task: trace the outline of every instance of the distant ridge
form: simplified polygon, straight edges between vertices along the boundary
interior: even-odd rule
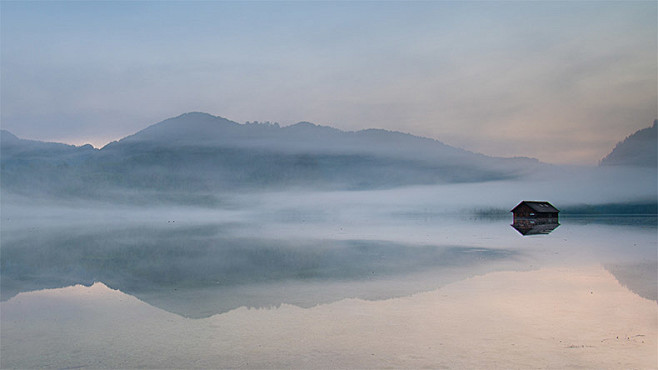
[[[120,143],[140,141],[167,141],[171,144],[194,141],[196,143],[202,143],[213,137],[220,135],[228,130],[237,128],[240,124],[221,117],[214,116],[207,113],[197,112],[189,112],[160,122],[152,125],[131,135],[119,140]],[[118,142],[109,143],[113,145]]]
[[[136,133],[111,144],[114,146],[118,143],[155,143],[171,145],[235,145],[267,148],[276,146],[288,151],[323,151],[334,152],[355,151],[360,152],[372,150],[372,145],[386,145],[385,150],[389,152],[399,151],[402,144],[413,142],[414,149],[420,143],[462,154],[476,154],[462,149],[449,146],[436,140],[404,133],[379,129],[369,129],[358,131],[343,131],[332,127],[319,125],[304,121],[288,126],[281,127],[277,124],[263,123],[240,124],[222,117],[200,112],[189,112],[154,124]],[[364,148],[363,144],[368,144],[369,148]]]
[[[601,160],[600,165],[605,166],[629,166],[652,167],[654,168],[658,166],[658,120],[654,120],[653,125],[647,128],[639,130],[617,144],[613,150],[605,157]]]
[[[506,158],[492,157],[451,146],[437,140],[400,132],[374,128],[357,131],[343,131],[332,127],[319,125],[304,121],[288,126],[281,127],[277,124],[265,123],[251,123],[241,124],[222,117],[200,112],[189,112],[154,124],[134,134],[107,145],[108,148],[115,148],[125,144],[181,146],[224,146],[249,148],[259,150],[273,150],[291,153],[375,154],[387,156],[402,156],[416,160],[421,159],[440,160],[459,159],[465,157],[519,162],[540,163],[537,159],[522,157]]]
[[[199,112],[191,112],[161,121],[125,138],[108,144],[99,150],[88,146],[79,147],[62,144],[23,140],[3,131],[3,144],[1,148],[2,174],[0,178],[2,190],[26,194],[44,193],[53,196],[104,198],[113,196],[124,197],[128,194],[155,194],[162,200],[167,193],[185,202],[193,198],[206,203],[204,196],[236,192],[279,189],[350,190],[384,189],[404,186],[446,183],[479,182],[520,178],[544,165],[535,159],[490,157],[450,146],[436,140],[398,132],[376,129],[357,131],[342,131],[331,127],[302,122],[284,127],[269,123],[238,123],[225,118]]]
[[[19,154],[32,157],[44,157],[44,159],[53,156],[65,154],[93,151],[97,150],[88,144],[82,146],[78,146],[60,143],[39,141],[35,140],[28,140],[19,138],[7,130],[0,130],[0,146],[3,156],[13,156]]]

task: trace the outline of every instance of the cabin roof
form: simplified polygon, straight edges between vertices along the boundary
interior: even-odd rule
[[[561,212],[547,201],[523,201],[518,204],[515,208],[510,211],[513,212],[519,207],[524,204],[528,206],[536,212],[539,213],[557,213]]]

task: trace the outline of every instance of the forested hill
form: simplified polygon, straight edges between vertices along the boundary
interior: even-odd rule
[[[518,178],[542,165],[536,160],[525,158],[496,158],[470,152],[447,145],[435,140],[402,133],[376,129],[348,132],[304,122],[285,127],[267,123],[252,123],[242,124],[204,113],[188,113],[158,123],[98,150],[88,146],[79,147],[61,144],[22,140],[7,132],[2,132],[2,190],[27,194],[35,192],[59,196],[100,197],[116,196],[125,190],[184,194],[219,193],[290,188],[329,189],[382,189],[408,185],[484,181]]]
[[[653,126],[639,130],[629,136],[624,140],[618,143],[614,149],[605,157],[601,161],[601,165],[606,166],[636,166],[657,168],[658,164],[658,120],[654,120]]]

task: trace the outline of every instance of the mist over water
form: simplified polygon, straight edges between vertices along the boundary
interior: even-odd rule
[[[538,355],[537,364],[556,358],[570,358],[573,363],[595,363],[572,357],[570,346],[592,346],[620,335],[632,336],[634,354],[627,364],[652,363],[654,323],[643,321],[645,326],[592,329],[616,320],[602,309],[613,301],[603,301],[595,307],[584,306],[579,297],[611,297],[622,293],[625,310],[645,310],[642,299],[656,304],[656,216],[603,217],[566,215],[549,235],[523,236],[510,226],[512,215],[497,211],[513,193],[508,182],[356,192],[284,192],[254,193],[227,198],[224,208],[162,205],[134,206],[36,200],[2,199],[1,249],[2,367],[281,367],[328,366],[338,361],[346,367],[379,367],[383,361],[396,363],[398,367],[432,366],[443,362],[447,367],[478,366],[479,362],[464,362],[459,355],[471,346],[458,340],[448,352],[432,350],[430,343],[461,338],[484,349],[499,341],[522,342],[537,333],[535,328],[518,331],[519,318],[507,320],[498,310],[496,301],[520,302],[504,311],[524,318],[541,310],[535,302],[584,310],[576,317],[558,310],[535,318],[536,322],[575,320],[573,330],[562,334],[555,328],[539,336],[555,337],[518,353],[498,349],[496,357],[469,357],[487,362],[496,360],[513,367],[525,361],[522,353]],[[500,198],[477,193],[487,189],[499,191]],[[418,357],[412,362],[395,362],[409,353]],[[375,350],[383,356],[378,362],[368,358]],[[595,358],[615,358],[616,349]],[[417,348],[395,341],[396,336],[407,343],[423,344]],[[483,320],[481,315],[495,315],[499,321]],[[505,322],[505,330],[486,323]],[[356,342],[344,349],[340,339]],[[591,340],[580,335],[597,332]],[[167,353],[176,356],[163,363]],[[434,328],[423,335],[417,330]]]
[[[223,207],[155,205],[139,207],[101,203],[58,202],[7,197],[2,202],[2,301],[8,300],[21,292],[99,282],[186,317],[206,317],[241,307],[267,307],[284,303],[307,307],[348,298],[387,299],[428,291],[471,276],[504,270],[521,271],[557,264],[595,263],[626,267],[640,262],[651,267],[639,276],[647,278],[656,261],[655,236],[656,216],[612,218],[563,216],[560,227],[547,236],[524,237],[510,227],[511,215],[502,207],[513,208],[518,190],[526,187],[547,194],[554,184],[526,182],[498,182],[420,187],[375,191],[340,191],[334,192],[290,191],[252,193],[227,197]],[[560,189],[554,189],[556,199],[575,204],[577,199],[593,201],[614,195],[616,187],[600,188],[598,195],[572,186],[576,193],[566,194]],[[648,278],[642,288],[655,283],[655,279]]]
[[[633,367],[653,366],[658,325],[655,321],[658,285],[656,168],[626,166],[570,167],[549,165],[521,159],[490,158],[402,135],[412,143],[394,152],[398,159],[388,160],[377,146],[346,155],[344,151],[359,149],[348,134],[330,131],[343,146],[335,151],[313,151],[313,145],[278,150],[275,168],[257,160],[270,155],[261,151],[248,158],[227,150],[149,146],[116,144],[107,151],[26,143],[3,161],[0,212],[1,367],[110,368],[157,367],[243,368],[320,367],[479,367],[499,361],[499,367],[600,367],[608,358]],[[523,200],[547,200],[561,210],[559,223],[545,230],[543,235],[524,235],[512,226],[510,210]],[[420,142],[452,154],[450,166],[434,165],[414,157],[413,144]],[[632,347],[625,358],[617,347],[607,348],[622,335]],[[301,136],[328,129],[305,124],[295,128]],[[630,314],[620,318],[615,305],[621,302]],[[472,348],[485,348],[491,356],[469,353]],[[509,349],[521,343],[532,347]],[[266,176],[255,176],[267,167]]]
[[[658,133],[655,2],[196,2],[35,2],[1,1],[0,113],[0,368],[5,369],[193,369],[425,369],[658,369]]]

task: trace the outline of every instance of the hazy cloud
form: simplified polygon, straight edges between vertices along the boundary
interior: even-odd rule
[[[595,163],[623,137],[650,124],[657,115],[656,3],[625,3],[595,2],[581,3],[235,3],[2,3],[2,126],[23,137],[99,144],[125,136],[160,120],[189,111],[205,111],[239,121],[277,121],[285,125],[305,120],[349,130],[378,127],[428,136],[486,154],[535,156],[548,162]]]

